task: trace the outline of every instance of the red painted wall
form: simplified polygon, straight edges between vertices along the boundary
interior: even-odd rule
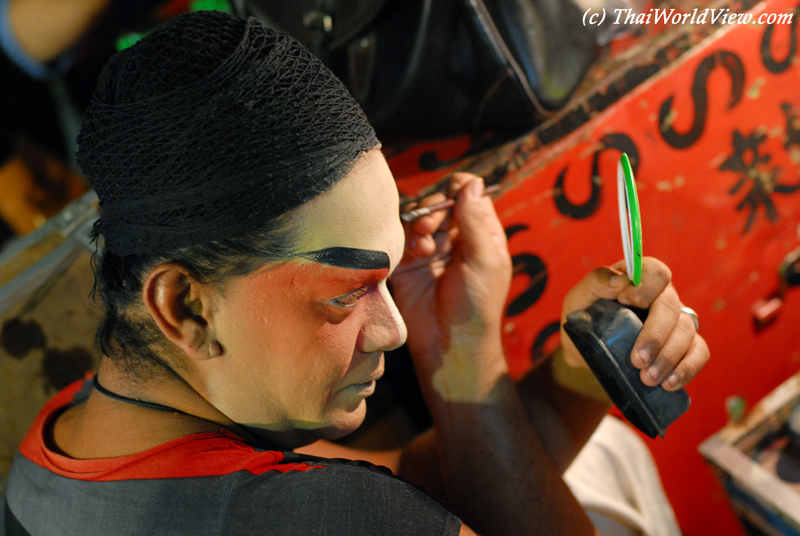
[[[558,337],[548,335],[558,321],[562,296],[590,269],[622,259],[616,196],[616,162],[622,149],[633,158],[643,221],[644,253],[664,260],[673,270],[675,284],[684,302],[699,313],[702,334],[711,348],[712,361],[688,389],[693,401],[690,410],[668,429],[665,440],[649,440],[667,491],[686,536],[742,533],[722,489],[697,451],[697,445],[726,423],[725,399],[736,394],[753,404],[800,368],[800,289],[789,288],[777,319],[764,329],[756,330],[751,311],[753,304],[778,290],[777,268],[786,255],[800,244],[800,73],[795,25],[734,24],[720,29],[570,135],[542,148],[535,132],[487,152],[467,151],[477,142],[466,136],[389,153],[401,192],[413,197],[457,168],[472,170],[503,186],[496,204],[505,227],[513,231],[509,244],[516,263],[505,327],[505,347],[514,373],[521,374],[538,354],[536,348],[551,349]],[[795,12],[797,1],[773,0],[756,5],[752,14]]]

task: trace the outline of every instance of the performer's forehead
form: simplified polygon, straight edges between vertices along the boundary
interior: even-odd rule
[[[302,258],[328,265],[346,268],[371,270],[386,269],[393,270],[401,260],[404,248],[405,234],[399,218],[399,200],[396,185],[387,164],[380,151],[374,150],[364,154],[361,160],[348,175],[329,190],[300,207],[295,214],[301,225],[300,236],[296,250]]]

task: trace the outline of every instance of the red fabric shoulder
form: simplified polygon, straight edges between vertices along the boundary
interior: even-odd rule
[[[284,463],[285,454],[280,451],[260,451],[246,444],[243,439],[224,429],[216,433],[201,433],[188,435],[136,454],[121,457],[86,460],[77,460],[54,452],[47,447],[44,438],[45,431],[55,414],[72,402],[74,397],[82,388],[84,379],[68,386],[53,397],[41,410],[20,446],[21,455],[36,464],[54,473],[68,478],[90,481],[113,481],[120,480],[218,476],[240,471],[247,471],[255,475],[271,471],[301,471],[322,467],[301,463]]]

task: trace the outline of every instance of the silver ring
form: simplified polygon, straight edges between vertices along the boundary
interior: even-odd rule
[[[697,332],[698,330],[699,332],[699,319],[697,314],[693,309],[686,307],[681,307],[680,310],[681,312],[686,314],[691,317],[694,323]]]

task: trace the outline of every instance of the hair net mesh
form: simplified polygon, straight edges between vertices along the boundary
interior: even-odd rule
[[[240,19],[218,12],[202,11],[176,17],[133,46],[112,57],[104,70],[87,111],[79,139],[78,162],[99,196],[102,214],[97,230],[104,236],[106,249],[117,255],[167,252],[172,248],[248,233],[320,194],[346,175],[362,152],[379,146],[373,130],[347,89],[323,64],[291,37],[273,32],[252,19]]]

